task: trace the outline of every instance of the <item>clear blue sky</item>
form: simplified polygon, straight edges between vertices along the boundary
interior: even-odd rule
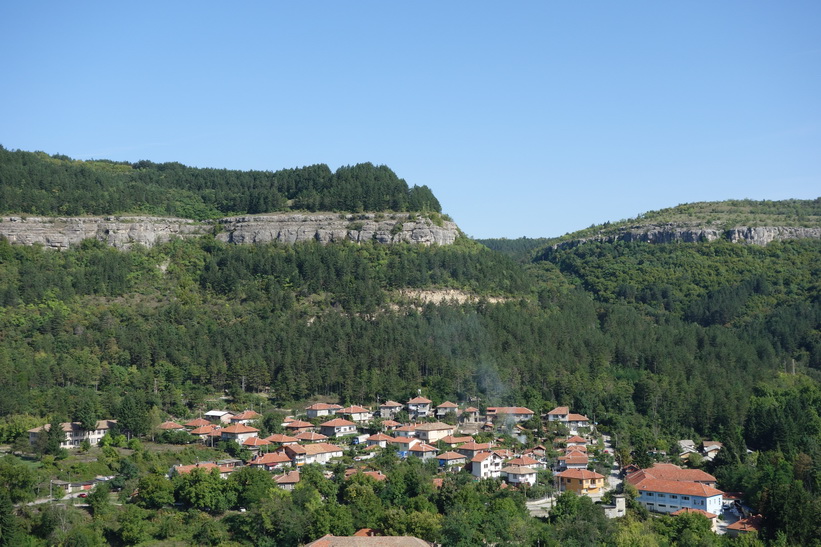
[[[594,224],[686,202],[734,198],[777,199],[821,196],[821,1],[666,1],[406,2],[352,0],[348,2],[64,2],[3,2],[0,6],[0,144],[10,149],[41,150],[82,159],[177,161],[191,166],[271,170],[326,162],[331,168],[368,161],[387,165],[410,184],[428,185],[461,228],[472,237],[555,236]]]

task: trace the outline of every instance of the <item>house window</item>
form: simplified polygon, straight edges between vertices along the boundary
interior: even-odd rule
[[[659,493],[658,496],[660,498],[664,498],[665,496],[665,494],[661,493]]]
[[[676,495],[671,495],[671,498],[674,499],[678,499],[678,496]]]
[[[658,504],[658,507],[665,508],[666,508],[666,505],[664,504]]]
[[[682,496],[682,500],[689,501],[690,499],[690,497],[688,496]]]
[[[655,495],[651,492],[647,492],[646,495],[649,497],[651,497]]]

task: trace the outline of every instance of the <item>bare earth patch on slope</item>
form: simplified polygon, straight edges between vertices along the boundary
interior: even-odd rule
[[[473,293],[456,289],[404,289],[399,291],[399,295],[404,299],[424,303],[432,303],[436,304],[449,303],[456,303],[461,304],[475,302],[482,300],[492,303],[500,303],[506,301],[506,298],[498,297],[481,297]]]

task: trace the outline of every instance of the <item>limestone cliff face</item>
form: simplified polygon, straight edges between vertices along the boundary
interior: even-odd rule
[[[358,242],[375,241],[382,243],[406,242],[426,245],[435,244],[444,245],[453,244],[458,234],[458,229],[454,222],[443,221],[440,227],[429,219],[403,213],[347,215],[328,213],[283,213],[277,214],[223,218],[215,221],[199,222],[188,219],[140,216],[83,217],[79,218],[55,217],[0,217],[0,237],[4,237],[13,244],[33,245],[40,244],[46,247],[63,250],[88,238],[99,240],[119,249],[126,249],[136,244],[149,247],[176,237],[183,238],[215,233],[220,240],[233,243],[262,243],[274,241],[289,243],[314,240],[324,243],[347,240]]]
[[[589,241],[606,242],[622,241],[629,242],[635,241],[653,243],[693,242],[712,241],[721,239],[736,243],[760,245],[766,245],[771,242],[791,239],[814,238],[821,238],[821,228],[772,226],[768,227],[737,227],[729,229],[723,229],[693,225],[668,224],[664,225],[635,226],[619,229],[617,233],[606,234],[559,243],[552,247],[557,249],[573,247]]]

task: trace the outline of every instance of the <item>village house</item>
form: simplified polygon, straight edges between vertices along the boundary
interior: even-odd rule
[[[409,451],[409,456],[414,456],[423,460],[423,461],[435,458],[438,452],[436,448],[424,442],[420,442],[412,446]]]
[[[509,485],[520,485],[525,484],[529,486],[535,485],[537,480],[537,472],[536,470],[526,466],[506,466],[501,469],[501,476]]]
[[[189,434],[196,436],[202,441],[204,441],[208,438],[208,434],[214,431],[219,431],[219,427],[215,424],[208,424],[196,428],[190,431]]]
[[[605,477],[598,473],[585,469],[568,469],[555,475],[558,482],[558,487],[561,492],[572,491],[578,495],[597,496],[602,495],[605,485]]]
[[[461,414],[460,419],[464,422],[470,423],[474,423],[479,421],[479,409],[471,406],[465,409]]]
[[[416,437],[416,431],[415,433],[416,425],[414,424],[406,424],[408,425],[403,425],[396,428],[393,431],[396,437]]]
[[[488,419],[492,420],[496,423],[503,423],[509,420],[516,423],[527,421],[534,416],[534,412],[528,408],[522,407],[487,407],[487,415]]]
[[[401,423],[395,421],[390,419],[387,419],[381,422],[381,427],[386,431],[393,431],[402,425]]]
[[[567,425],[571,433],[577,433],[580,429],[585,428],[589,428],[591,424],[589,419],[585,416],[580,414],[569,413],[567,417]]]
[[[466,464],[467,460],[466,456],[453,451],[449,451],[437,456],[437,458],[440,467],[446,470],[456,471],[462,468]]]
[[[401,457],[407,457],[412,447],[422,442],[418,439],[411,437],[395,437],[389,442],[398,448],[398,455]]]
[[[450,401],[446,401],[436,407],[435,414],[436,418],[441,419],[445,417],[449,412],[453,412],[454,414],[458,415],[458,405]]]
[[[157,429],[163,431],[180,431],[185,430],[185,427],[182,425],[172,421],[165,421],[158,426]]]
[[[93,430],[86,431],[82,427],[80,422],[68,422],[60,424],[61,428],[64,433],[64,437],[59,446],[66,449],[78,448],[86,439],[91,446],[97,446],[101,440],[116,423],[116,420],[98,420]],[[50,430],[51,424],[46,425],[28,430],[30,446],[36,444],[40,435]]]
[[[337,414],[347,417],[352,421],[361,423],[370,421],[372,418],[372,413],[367,409],[363,407],[354,405],[342,409],[337,412]]]
[[[300,420],[291,420],[284,425],[284,428],[291,434],[297,434],[306,431],[312,431],[316,428],[312,423]]]
[[[472,458],[478,454],[482,452],[490,452],[492,449],[492,443],[477,443],[471,439],[471,441],[462,445],[457,447],[455,451],[464,455],[468,458]]]
[[[418,396],[408,401],[407,405],[409,417],[414,420],[428,417],[431,412],[431,405],[432,401],[422,396]]]
[[[403,404],[390,400],[380,405],[379,410],[381,418],[390,419],[396,416],[403,408]]]
[[[298,442],[302,443],[306,443],[321,442],[326,441],[329,437],[320,433],[315,432],[311,431],[304,431],[295,435],[294,437]]]
[[[522,455],[522,456],[508,460],[506,463],[511,466],[521,466],[530,467],[536,469],[545,469],[546,465],[544,462],[537,460],[527,455]]]
[[[712,461],[721,449],[722,449],[723,445],[720,441],[702,441],[702,455],[706,461]]]
[[[453,448],[459,445],[473,441],[473,438],[469,436],[461,436],[457,437],[453,435],[448,435],[439,440],[450,448]]]
[[[337,413],[337,411],[342,409],[342,406],[337,404],[320,403],[316,403],[305,408],[306,414],[309,419],[333,415]]]
[[[267,471],[272,471],[283,468],[291,464],[291,460],[285,453],[275,453],[274,452],[260,455],[247,464],[252,467],[259,467],[264,469]]]
[[[187,422],[183,424],[186,428],[193,429],[209,425],[212,423],[203,418],[197,418]]]
[[[433,423],[425,423],[416,425],[415,430],[415,436],[425,442],[430,443],[434,443],[441,439],[452,435],[454,431],[454,427],[450,425],[440,422]]]
[[[230,422],[230,418],[234,415],[231,412],[223,410],[210,410],[204,414],[204,418],[208,420],[213,423],[221,423],[226,424]]]
[[[313,463],[324,464],[334,458],[340,458],[343,454],[343,449],[335,445],[327,443],[318,443],[309,445],[287,445],[279,451],[285,454],[295,466],[300,466]]]
[[[242,443],[242,446],[247,449],[253,452],[257,452],[263,447],[268,447],[271,443],[257,436],[256,436],[245,439]]]
[[[293,490],[300,480],[300,472],[297,470],[295,470],[279,476],[274,477],[277,486],[285,490]]]
[[[661,463],[657,463],[646,469],[641,469],[628,474],[625,478],[626,481],[634,485],[646,478],[651,478],[663,480],[691,482],[700,483],[715,488],[717,479],[714,476],[699,469],[683,469],[673,464]]]
[[[589,463],[588,455],[583,452],[570,449],[566,454],[560,455],[557,459],[558,463],[558,467],[560,470],[573,469],[586,469]]]
[[[389,442],[394,438],[383,433],[378,433],[367,437],[366,442],[367,446],[378,446],[382,448],[385,448]]]
[[[251,422],[262,418],[262,415],[252,410],[246,410],[229,418],[229,422],[233,424],[240,424],[247,425]]]
[[[273,444],[283,445],[292,444],[296,444],[300,441],[295,437],[290,436],[283,434],[276,434],[276,433],[264,438],[268,441]]]
[[[253,427],[241,424],[234,424],[219,430],[220,436],[222,440],[233,441],[241,444],[249,438],[258,436],[259,430]]]
[[[568,418],[569,413],[569,407],[565,406],[560,406],[553,409],[547,413],[547,417],[549,422],[557,422],[566,423]]]
[[[575,447],[585,447],[588,443],[586,439],[577,435],[573,435],[565,440],[564,443],[568,448]]]
[[[213,472],[213,470],[218,470],[220,478],[226,479],[236,468],[229,466],[222,466],[212,462],[203,462],[190,465],[176,465],[172,467],[169,473],[169,478],[174,476],[175,474],[180,475],[189,474],[196,470],[200,469],[207,473]]]
[[[494,478],[500,477],[503,464],[503,459],[498,455],[492,452],[480,452],[471,458],[471,474],[479,479]]]
[[[762,515],[755,515],[741,519],[727,526],[726,530],[728,537],[738,537],[742,535],[753,533],[758,533],[761,531],[763,518]]]
[[[639,492],[638,502],[651,511],[662,513],[671,513],[683,508],[700,509],[710,513],[720,514],[722,510],[722,499],[723,493],[719,490],[701,483],[672,480],[664,480],[652,478],[645,478],[634,485]]]
[[[356,424],[348,420],[341,418],[336,418],[334,419],[320,424],[320,433],[329,437],[340,437],[348,435],[355,435],[357,432]]]

